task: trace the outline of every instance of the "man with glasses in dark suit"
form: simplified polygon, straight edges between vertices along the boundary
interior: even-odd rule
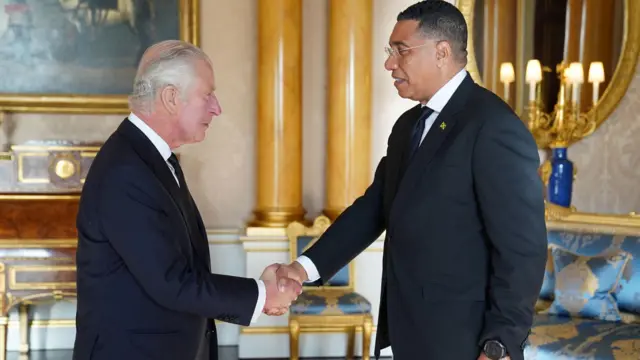
[[[390,72],[399,96],[419,102],[397,119],[390,135],[386,154],[379,163],[372,183],[365,193],[341,214],[319,240],[291,265],[280,268],[279,275],[301,281],[326,281],[386,231],[380,307],[375,348],[377,357],[380,350],[391,346],[395,360],[473,360],[523,359],[523,348],[532,324],[535,303],[543,280],[547,251],[542,182],[538,175],[539,157],[533,137],[512,109],[497,96],[476,84],[465,69],[467,58],[467,27],[464,17],[456,7],[446,1],[428,0],[413,5],[400,13],[390,38],[385,68]]]

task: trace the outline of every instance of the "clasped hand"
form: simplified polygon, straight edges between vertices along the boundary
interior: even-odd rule
[[[272,264],[265,269],[260,278],[264,282],[266,290],[266,299],[263,311],[266,315],[279,316],[287,312],[291,304],[302,292],[302,284],[305,279],[304,269],[302,271],[300,266],[296,267],[294,264],[289,265],[283,264]]]

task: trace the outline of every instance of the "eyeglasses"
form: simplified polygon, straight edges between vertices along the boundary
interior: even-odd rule
[[[385,47],[385,51],[389,57],[395,57],[399,56],[406,51],[417,48],[421,48],[430,44],[421,44],[423,45],[419,45],[411,47],[400,49],[396,49],[389,47]]]

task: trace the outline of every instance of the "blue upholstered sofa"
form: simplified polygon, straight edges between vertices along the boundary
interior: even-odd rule
[[[549,249],[547,267],[534,322],[525,352],[525,360],[609,360],[640,360],[640,215],[607,215],[582,213],[547,204],[547,222]]]

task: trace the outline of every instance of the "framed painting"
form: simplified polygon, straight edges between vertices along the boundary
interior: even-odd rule
[[[199,0],[0,0],[0,107],[0,112],[90,113],[97,114],[123,114],[128,112],[127,97],[131,90],[139,58],[147,47],[156,42],[168,39],[181,39],[199,46]]]

